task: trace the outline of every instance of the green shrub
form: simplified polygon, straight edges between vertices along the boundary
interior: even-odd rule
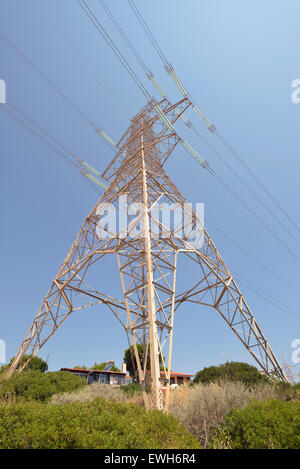
[[[299,390],[297,390],[297,385],[291,385],[290,383],[276,382],[275,385],[277,393],[277,397],[281,400],[286,401],[299,399]]]
[[[269,378],[258,371],[256,367],[243,362],[227,362],[218,366],[213,366],[205,368],[202,370],[197,372],[194,379],[194,383],[199,383],[206,384],[210,382],[215,382],[227,380],[228,381],[235,381],[242,382],[248,386],[253,386],[260,383],[266,383],[270,382]]]
[[[185,385],[171,392],[170,397],[169,410],[173,415],[179,419],[186,429],[199,438],[201,445],[205,448],[208,446],[211,429],[223,423],[224,419],[229,412],[236,408],[244,408],[253,400],[259,400],[261,401],[272,398],[277,398],[277,394],[276,387],[265,383],[250,387],[240,382],[234,382],[227,381],[223,382],[202,384],[196,384],[192,386]]]
[[[68,404],[63,406],[37,402],[14,403],[9,405],[0,405],[0,449],[14,449],[19,448],[30,449],[35,448],[63,449],[67,448],[76,449],[98,448],[117,449],[136,449],[140,448],[159,449],[196,449],[200,447],[196,438],[187,432],[173,416],[167,415],[159,411],[148,411],[134,404],[128,404],[98,398],[90,402]]]
[[[29,362],[27,366],[25,367],[24,371],[33,370],[44,372],[48,371],[48,366],[47,362],[43,360],[39,357],[38,356],[34,356]],[[9,368],[13,361],[15,357],[12,357],[8,364],[7,365],[3,365],[0,369],[0,373],[4,372]],[[30,355],[24,355],[17,368],[17,369],[22,366],[25,362],[27,362],[30,357]]]
[[[300,382],[297,383],[291,386],[293,392],[295,397],[297,398],[298,397],[299,399],[300,395]]]
[[[44,401],[50,398],[54,394],[76,390],[85,385],[85,380],[68,372],[55,372],[41,373],[40,371],[28,370],[27,372],[13,375],[9,380],[3,381],[0,384],[0,400],[12,401],[21,399],[26,400],[39,400]]]
[[[237,409],[228,414],[223,424],[216,430],[210,444],[211,447],[216,448],[253,449],[300,449],[300,402],[294,402],[292,401],[284,402],[280,400],[273,399],[263,402],[253,402],[248,406],[243,409]]]
[[[137,393],[141,394],[140,393],[142,392],[141,387],[141,386],[135,383],[130,383],[127,385],[122,385],[120,388],[126,395],[131,397],[132,396]]]
[[[91,370],[104,370],[107,364],[107,362],[103,362],[99,363],[95,362],[93,366],[92,365]],[[112,367],[111,365],[110,371],[116,372],[120,372],[120,370],[117,366],[113,365]]]

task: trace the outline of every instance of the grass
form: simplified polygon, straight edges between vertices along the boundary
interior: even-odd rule
[[[240,382],[221,382],[217,383],[189,385],[183,386],[170,392],[170,396],[169,413],[179,420],[187,431],[197,437],[201,445],[206,449],[209,445],[212,430],[222,424],[227,414],[234,409],[242,409],[249,405],[251,401],[263,401],[273,398],[283,398],[278,388],[269,384],[262,383],[251,388]],[[117,402],[134,403],[142,407],[144,406],[143,398],[140,392],[136,392],[131,394],[120,388],[114,388],[110,385],[94,383],[78,390],[52,396],[51,403],[61,405],[90,402],[97,398],[111,399]]]
[[[78,402],[82,403],[91,401],[94,399],[99,397],[107,399],[112,399],[118,402],[123,402],[134,403],[138,405],[143,407],[144,403],[142,395],[139,387],[136,389],[129,389],[129,393],[126,386],[118,387],[112,387],[111,385],[94,383],[95,384],[87,385],[84,388],[74,391],[61,394],[56,394],[52,396],[51,403],[63,405]]]
[[[80,403],[91,401],[96,398],[100,397],[108,399],[113,399],[119,402],[123,402],[127,400],[126,394],[119,388],[115,388],[110,385],[106,384],[101,384],[96,383],[87,385],[83,388],[79,390],[71,392],[67,392],[62,394],[56,394],[52,396],[51,403],[63,405],[78,402],[82,402]]]
[[[172,415],[179,419],[186,429],[193,434],[198,437],[201,444],[204,448],[208,447],[211,430],[221,424],[228,413],[236,408],[244,408],[252,401],[263,401],[267,399],[278,397],[278,392],[276,388],[269,384],[261,384],[249,389],[245,384],[237,382],[222,382],[220,383],[211,383],[206,385],[200,384],[193,386],[184,386],[170,393],[170,401],[169,410]]]

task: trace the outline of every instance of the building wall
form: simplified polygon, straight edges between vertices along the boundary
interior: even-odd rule
[[[182,384],[190,382],[190,377],[186,377],[177,376],[170,378],[170,384],[175,384],[182,385]]]
[[[75,368],[74,370],[68,369],[67,371],[73,374],[85,378],[83,379],[88,379],[88,384],[98,383],[101,384],[117,385],[121,385],[125,384],[125,375],[121,375],[113,373],[107,372],[97,372],[93,371],[89,372],[88,369],[86,373],[84,373],[81,371],[77,371]]]

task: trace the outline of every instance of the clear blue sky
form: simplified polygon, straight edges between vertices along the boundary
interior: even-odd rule
[[[300,76],[299,58],[300,52],[299,27],[300,5],[297,0],[282,1],[194,0],[135,0],[138,6],[180,78],[207,115],[299,225],[299,188],[300,106],[291,102],[291,82]],[[7,358],[15,354],[33,318],[81,224],[98,196],[82,177],[48,148],[0,112],[1,152],[1,328],[0,337],[7,342]],[[0,30],[16,45],[94,121],[116,140],[124,133],[131,117],[145,104],[145,98],[84,14],[76,1],[60,0],[2,0],[0,10]],[[216,182],[179,147],[165,166],[169,174],[189,202],[205,202],[205,216],[292,286],[289,290],[212,228],[207,228],[227,265],[299,314],[299,264]],[[16,55],[0,40],[0,78],[6,81],[7,97],[71,149],[100,169],[104,169],[114,154],[107,144]],[[127,344],[125,334],[104,306],[73,314],[41,351],[40,356],[48,360],[50,369],[115,359],[119,367]],[[176,316],[173,370],[195,372],[205,366],[231,360],[254,362],[215,311],[185,304]],[[238,282],[247,301],[279,359],[282,354],[290,361],[292,340],[300,337],[299,320],[289,316]],[[164,70],[162,64],[125,0],[106,0],[108,5],[171,99],[178,100],[180,96]],[[184,136],[290,247],[299,256],[300,248],[263,210],[233,177],[222,163],[184,127]],[[152,94],[151,85],[96,0],[89,3]],[[190,114],[202,132],[249,184],[254,184],[236,162],[201,125],[197,118]],[[103,280],[107,285],[120,280],[108,269]],[[253,185],[263,199],[264,194]],[[276,209],[265,199],[275,213]]]

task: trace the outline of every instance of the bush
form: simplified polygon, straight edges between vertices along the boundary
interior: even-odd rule
[[[300,400],[300,382],[297,383],[291,386],[291,392],[292,396],[291,398],[296,400]]]
[[[251,400],[264,400],[273,397],[277,397],[276,387],[266,384],[261,384],[251,388],[242,383],[234,382],[226,382],[222,383],[198,384],[192,387],[184,386],[171,392],[169,409],[172,414],[179,419],[186,429],[198,437],[201,443],[205,448],[208,445],[211,429],[221,424],[226,415],[233,409],[237,407],[242,408],[248,405]]]
[[[69,404],[62,406],[37,402],[15,403],[0,407],[0,449],[14,449],[18,448],[27,449],[47,448],[52,449],[99,449],[103,448],[112,449],[137,449],[141,448],[150,449],[196,449],[200,447],[196,438],[187,432],[173,416],[167,415],[159,411],[148,411],[133,404],[127,404],[98,398],[91,402]]]
[[[143,393],[142,392],[141,386],[135,383],[130,383],[127,385],[123,385],[119,388],[128,396],[132,396],[138,393],[139,394]]]
[[[243,409],[237,409],[233,411],[225,418],[225,422],[214,433],[210,446],[214,448],[255,449],[300,449],[300,402],[295,402],[291,401],[285,402],[278,400],[273,399],[263,402],[253,402],[247,407]]]
[[[24,371],[33,370],[44,372],[48,371],[48,366],[47,362],[46,362],[37,356],[34,356],[25,368]],[[9,368],[13,361],[15,357],[12,357],[10,361],[7,365],[3,365],[0,370],[0,373],[4,372]],[[17,368],[17,369],[23,365],[30,357],[30,355],[24,355]]]
[[[85,380],[68,372],[55,372],[41,373],[40,371],[28,370],[27,372],[13,375],[9,380],[3,381],[0,384],[0,400],[13,401],[22,399],[25,400],[37,400],[44,401],[50,398],[54,394],[75,390],[85,385]]]
[[[235,381],[242,382],[248,386],[252,386],[261,383],[267,383],[271,380],[266,376],[261,374],[255,367],[243,362],[227,362],[218,366],[214,366],[208,367],[196,373],[194,380],[194,383],[201,383],[205,384],[211,382],[216,382],[222,380]]]
[[[92,365],[91,370],[104,370],[107,364],[107,362],[96,363],[96,361],[93,366]],[[112,367],[111,365],[110,371],[120,372],[120,369],[114,365]]]
[[[90,401],[98,397],[109,399],[113,399],[117,401],[125,401],[126,397],[125,393],[120,389],[107,384],[102,384],[94,383],[90,385],[87,385],[83,388],[77,391],[69,392],[61,394],[56,394],[52,396],[51,402],[55,404],[67,404],[77,402],[83,402]]]
[[[290,383],[278,382],[275,384],[278,396],[277,397],[281,400],[285,401],[294,400],[299,400],[300,396],[300,391],[298,390],[297,389],[297,385],[291,385]]]

